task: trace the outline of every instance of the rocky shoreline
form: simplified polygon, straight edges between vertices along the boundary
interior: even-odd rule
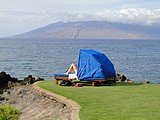
[[[2,99],[3,97],[3,100],[0,100],[0,104],[9,104],[15,106],[20,112],[19,116],[19,120],[28,120],[26,119],[33,120],[52,120],[53,118],[57,120],[70,120],[70,108],[65,104],[58,101],[57,100],[56,98],[49,96],[44,93],[38,93],[31,85],[27,85],[23,86],[22,85],[18,86],[15,86],[10,89],[5,90],[5,91],[1,96]]]
[[[19,116],[19,120],[54,120],[52,119],[61,120],[71,120],[71,108],[65,104],[60,101],[58,101],[55,97],[48,95],[44,93],[39,92],[32,87],[32,84],[38,81],[42,81],[45,79],[41,78],[38,78],[36,79],[30,75],[22,80],[24,81],[20,81],[17,79],[12,77],[4,72],[1,72],[0,75],[0,81],[1,87],[0,85],[1,90],[0,97],[0,105],[7,104],[9,104],[15,107],[20,111]],[[2,83],[3,81],[3,85]]]

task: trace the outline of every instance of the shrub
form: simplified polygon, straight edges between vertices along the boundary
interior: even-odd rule
[[[0,120],[18,120],[18,113],[19,113],[17,109],[12,106],[8,105],[0,105]]]

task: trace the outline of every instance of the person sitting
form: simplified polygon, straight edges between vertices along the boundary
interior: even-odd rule
[[[73,62],[66,72],[66,74],[72,73],[76,73],[77,75],[77,65],[74,63]]]
[[[68,70],[67,70],[65,74],[68,74],[70,76],[68,78],[71,80],[79,79],[77,77],[77,65],[74,63],[72,64],[71,65]]]
[[[71,64],[71,65],[65,73],[59,74],[54,74],[54,78],[57,80],[77,80],[78,79],[77,74],[77,65],[74,63]]]

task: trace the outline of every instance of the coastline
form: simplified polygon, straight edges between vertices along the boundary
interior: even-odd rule
[[[46,94],[54,97],[59,101],[65,104],[66,104],[66,105],[71,107],[71,120],[80,120],[79,116],[80,106],[75,102],[74,101],[67,98],[61,95],[55,93],[49,92],[49,91],[42,88],[38,86],[38,83],[42,82],[40,81],[36,82],[32,85],[34,89],[39,90],[37,91],[43,93],[44,92]]]
[[[2,93],[4,94],[0,94],[0,96],[2,99],[0,101],[0,105],[8,104],[15,107],[16,108],[20,111],[18,118],[20,120],[27,120],[25,119],[34,120],[50,120],[54,119],[59,120],[71,120],[71,109],[64,103],[63,103],[56,98],[56,97],[48,95],[42,92],[38,92],[32,85],[21,85],[17,84],[9,89],[7,89]]]

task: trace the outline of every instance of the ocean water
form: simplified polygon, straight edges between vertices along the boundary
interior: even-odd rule
[[[134,81],[150,81],[154,83],[160,83],[160,40],[62,40],[40,39],[0,39],[0,71],[4,71],[8,73],[12,76],[21,79],[31,74],[35,77],[42,77],[49,80],[53,78],[53,74],[57,73],[61,73],[65,72],[72,62],[76,61],[78,57],[79,49],[94,49],[101,52],[105,53],[108,57],[113,63],[117,72],[123,74],[128,78]]]

